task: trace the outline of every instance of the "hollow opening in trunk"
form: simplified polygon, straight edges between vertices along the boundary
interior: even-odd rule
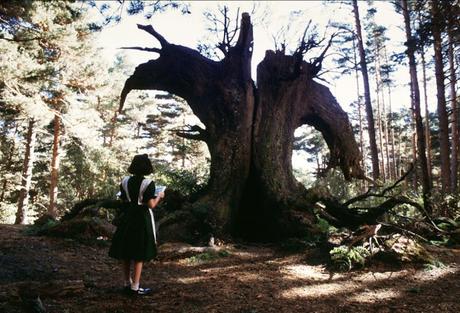
[[[323,138],[322,134],[313,127],[306,124],[299,127],[295,130],[292,158],[292,163],[293,173],[296,179],[308,188],[312,186],[315,181],[324,171],[326,169],[329,158],[329,150],[325,141]]]
[[[210,155],[209,150],[205,142],[199,139],[200,133],[206,128],[192,111],[184,99],[170,93],[155,91],[152,95],[148,95],[154,103],[148,111],[144,111],[145,116],[140,116],[139,123],[139,135],[146,139],[146,148],[154,163],[158,183],[165,184],[186,194],[192,193],[197,185],[205,185],[209,179],[210,165]]]

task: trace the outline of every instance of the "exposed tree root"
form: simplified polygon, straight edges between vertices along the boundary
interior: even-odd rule
[[[315,208],[318,214],[332,225],[338,227],[345,227],[352,231],[356,231],[363,227],[371,227],[367,225],[382,225],[385,232],[390,233],[400,233],[408,235],[427,242],[431,238],[455,234],[459,230],[447,231],[438,227],[431,216],[423,205],[403,195],[391,195],[391,193],[400,183],[404,181],[413,169],[413,164],[407,172],[391,185],[378,192],[371,188],[365,193],[357,196],[342,203],[337,199],[328,194],[320,193]],[[384,221],[382,217],[386,214],[396,214],[392,211],[400,205],[408,205],[414,208],[420,213],[423,218],[415,223],[405,223],[399,226],[397,222],[391,223]],[[371,198],[378,198],[384,200],[379,205],[371,207],[360,204]],[[410,220],[410,217],[404,217],[405,219]]]

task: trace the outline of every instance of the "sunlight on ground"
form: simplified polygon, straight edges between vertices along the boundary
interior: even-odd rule
[[[292,280],[311,280],[311,282],[306,282],[304,286],[292,288],[282,292],[280,297],[291,299],[301,297],[313,298],[319,296],[324,296],[352,290],[354,283],[349,281],[337,282],[331,282],[330,279],[328,283],[320,284],[315,283],[318,281],[327,281],[331,275],[323,272],[318,272],[318,268],[312,266],[296,264],[298,265],[289,265],[281,268],[281,272],[284,276],[285,279]],[[336,277],[334,280],[338,279],[340,277]]]
[[[193,277],[179,278],[177,281],[184,284],[192,284],[201,282],[208,279],[208,277],[202,276],[195,276]]]
[[[409,271],[404,270],[402,271],[394,272],[390,271],[384,272],[367,272],[356,276],[351,279],[355,280],[356,282],[360,282],[362,281],[366,282],[375,281],[379,281],[399,278],[410,275]]]
[[[235,255],[242,258],[243,259],[251,259],[261,257],[269,257],[273,255],[273,251],[272,251],[268,249],[267,250],[253,251],[255,252],[245,251],[235,251],[234,255]]]
[[[326,296],[335,295],[343,293],[356,293],[352,296],[354,301],[361,302],[374,302],[376,298],[383,299],[388,299],[400,296],[399,292],[392,289],[369,290],[366,286],[372,282],[398,278],[408,275],[407,271],[398,272],[368,273],[361,274],[347,278],[346,274],[337,274],[331,275],[327,272],[321,271],[317,267],[298,264],[285,266],[281,268],[281,272],[286,280],[305,280],[304,286],[288,289],[281,293],[281,297],[291,299],[300,297],[305,298],[312,298],[320,296]],[[318,284],[319,281],[326,282]]]
[[[224,272],[226,278],[231,278],[237,280],[241,282],[254,282],[256,283],[265,280],[270,279],[263,273],[258,272],[256,273],[252,273],[253,268],[247,266],[241,265],[233,266],[217,267],[205,269],[201,270],[201,272],[207,274],[208,276],[213,275],[222,275]]]
[[[213,273],[218,273],[224,271],[230,271],[240,269],[241,266],[239,265],[233,265],[229,266],[219,266],[210,268],[202,269],[201,272],[206,273],[212,274]]]
[[[377,289],[373,290],[365,289],[365,290],[356,294],[351,296],[348,300],[359,302],[372,303],[376,301],[377,299],[380,301],[401,297],[401,292],[398,291],[393,289]]]
[[[392,281],[396,280],[401,281],[411,281],[415,280],[415,286],[422,282],[431,281],[437,281],[446,276],[451,275],[459,270],[457,267],[443,268],[436,268],[428,270],[404,270],[396,272],[388,271],[384,272],[347,273],[330,275],[323,271],[319,271],[317,267],[298,264],[285,266],[281,268],[281,272],[285,279],[294,281],[299,280],[304,282],[303,286],[288,289],[280,293],[280,297],[288,299],[305,298],[314,298],[320,296],[328,296],[346,294],[350,301],[365,303],[372,303],[377,301],[388,300],[402,297],[400,288],[385,285],[393,285]],[[379,287],[374,284],[378,281]]]
[[[315,298],[319,296],[326,296],[333,295],[339,293],[349,293],[360,287],[355,284],[351,282],[335,282],[333,283],[329,283],[313,285],[304,285],[306,286],[292,288],[282,292],[281,295],[282,298],[293,299],[300,297],[307,298]]]
[[[296,280],[300,278],[302,279],[321,280],[327,280],[330,276],[329,274],[324,272],[320,272],[317,267],[310,266],[306,265],[289,265],[281,269],[281,273],[284,274],[286,279],[292,280]]]
[[[253,274],[255,273],[245,273],[242,275],[239,273],[234,273],[236,274],[231,276],[233,276],[237,279],[242,282],[260,282],[263,277],[259,273]]]
[[[451,275],[459,270],[458,268],[454,268],[450,267],[448,268],[435,268],[430,270],[426,270],[417,272],[414,276],[415,279],[421,281],[433,281],[438,280],[446,276]]]

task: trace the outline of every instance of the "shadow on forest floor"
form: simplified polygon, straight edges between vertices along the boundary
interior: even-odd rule
[[[206,249],[178,243],[160,245],[159,260],[145,264],[142,284],[154,289],[153,295],[145,297],[130,297],[123,294],[120,287],[122,283],[117,263],[107,256],[108,244],[88,246],[71,240],[23,235],[23,226],[0,225],[0,312],[24,312],[27,299],[39,295],[48,313],[94,312],[188,312],[257,313],[276,312],[460,312],[460,250],[435,249],[436,256],[446,266],[432,269],[412,265],[398,266],[373,264],[359,271],[347,273],[330,273],[318,260],[320,256],[315,249],[296,254],[286,254],[268,246],[229,246],[218,248],[217,253]]]

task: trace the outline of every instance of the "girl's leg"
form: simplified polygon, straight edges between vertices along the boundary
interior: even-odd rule
[[[125,286],[130,286],[132,282],[131,276],[130,273],[130,269],[131,261],[129,260],[125,260],[122,262],[123,274],[123,275]]]
[[[134,275],[133,280],[132,289],[136,290],[140,287],[139,286],[142,270],[143,264],[143,261],[134,261]]]

